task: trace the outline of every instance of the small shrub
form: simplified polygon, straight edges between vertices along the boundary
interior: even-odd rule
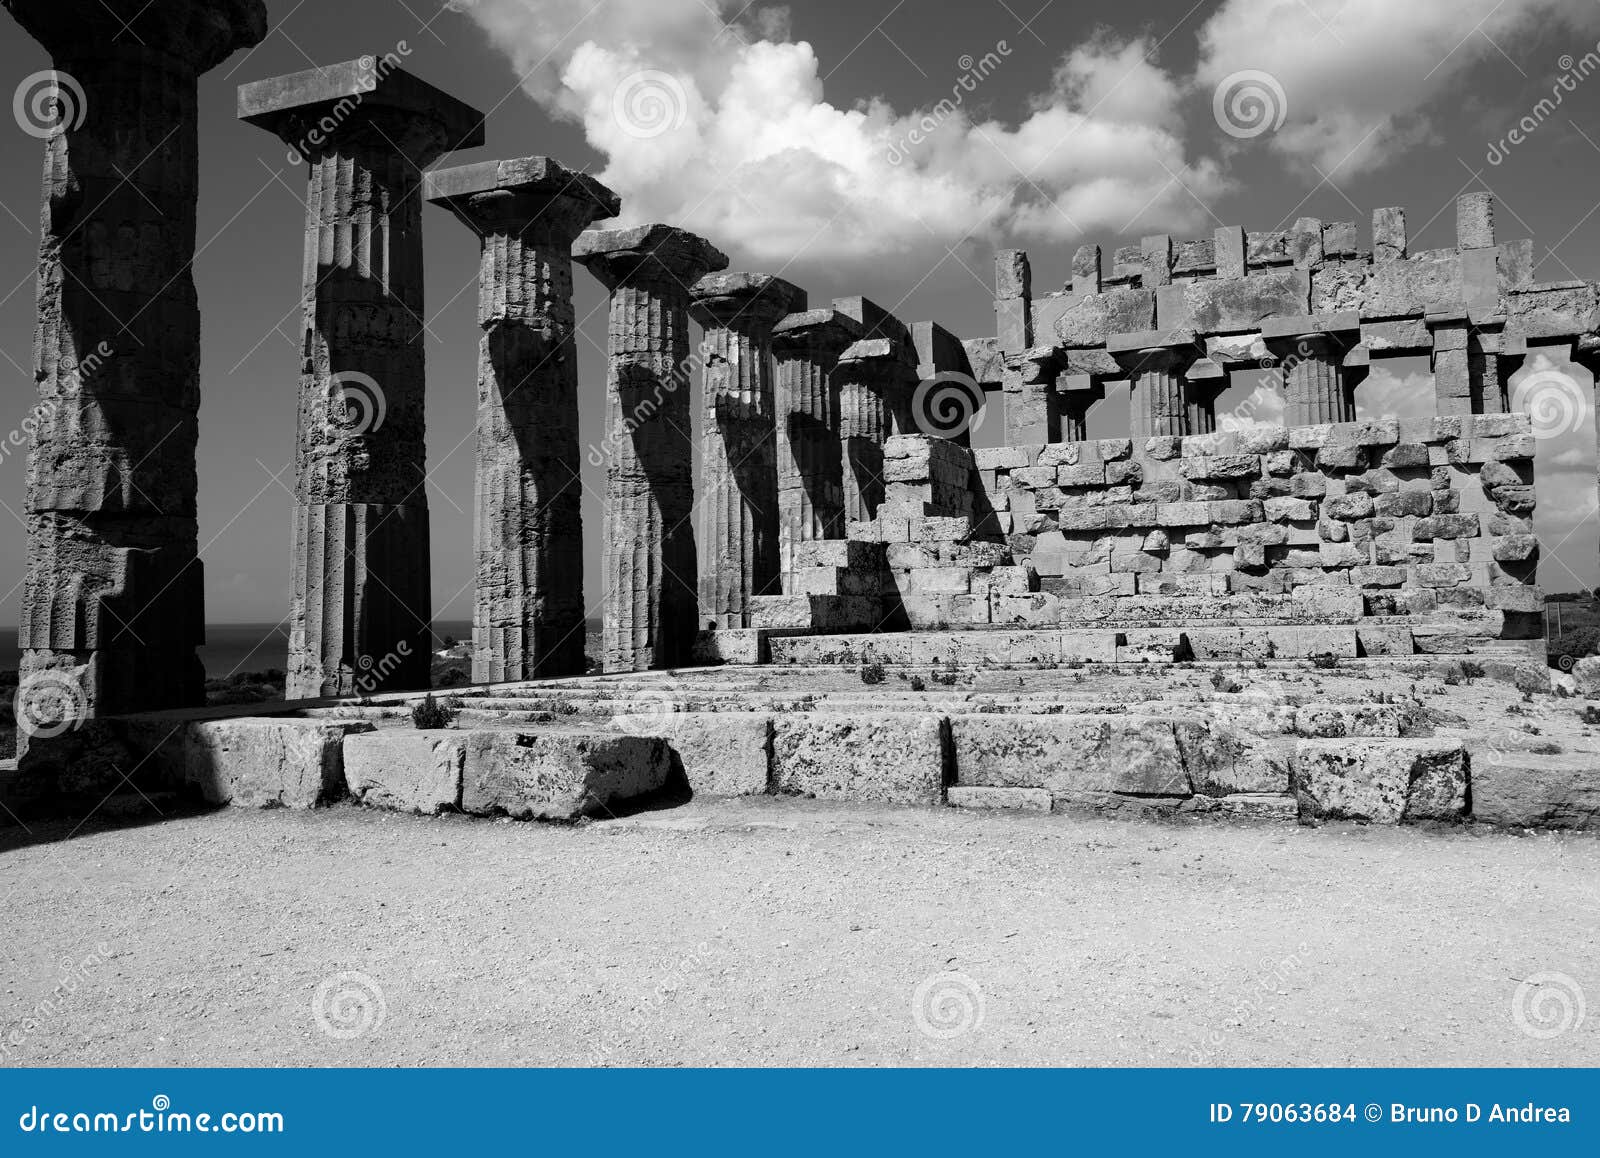
[[[1469,687],[1474,680],[1483,678],[1486,674],[1483,666],[1475,661],[1465,660],[1460,665],[1461,675]]]
[[[1557,755],[1562,753],[1563,749],[1561,745],[1550,741],[1546,741],[1532,746],[1529,750],[1532,754],[1539,755]]]
[[[472,681],[470,673],[458,667],[453,667],[442,671],[434,681],[435,687],[443,689],[470,685]]]
[[[909,683],[910,690],[917,692],[922,692],[926,690],[927,684],[925,680],[920,676],[910,676]]]
[[[1591,704],[1585,706],[1579,715],[1580,721],[1587,725],[1600,726],[1600,707]]]
[[[446,704],[440,704],[430,692],[422,701],[412,707],[412,718],[414,726],[420,730],[432,730],[448,728],[452,723],[459,708],[453,708]],[[451,701],[459,706],[459,699]]]
[[[1230,677],[1226,672],[1219,668],[1213,670],[1210,677],[1211,686],[1219,692],[1230,693],[1235,693],[1241,690],[1241,685]]]
[[[1321,670],[1330,670],[1338,668],[1339,662],[1338,656],[1332,653],[1322,653],[1311,656],[1311,662],[1314,668]]]
[[[885,682],[886,674],[884,667],[881,663],[864,664],[860,670],[860,677],[863,684],[871,686],[879,685]]]
[[[1452,668],[1443,675],[1443,683],[1447,686],[1460,686],[1462,683],[1462,677],[1457,669]]]

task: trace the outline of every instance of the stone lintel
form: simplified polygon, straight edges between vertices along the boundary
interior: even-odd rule
[[[1463,302],[1428,311],[1424,315],[1424,322],[1430,330],[1440,326],[1465,326],[1469,320],[1467,307]]]
[[[1222,380],[1228,378],[1228,372],[1225,367],[1207,357],[1200,357],[1189,368],[1185,374],[1185,378],[1191,382],[1207,380]]]
[[[691,317],[704,326],[730,326],[741,319],[749,324],[769,326],[792,313],[805,310],[809,300],[806,291],[775,275],[743,272],[715,272],[702,277],[691,288]]]
[[[198,74],[209,70],[236,51],[262,43],[268,33],[269,19],[264,0],[154,0],[112,5],[100,0],[3,0],[3,8],[54,57],[70,57],[76,52],[100,52],[120,46],[134,52],[156,49],[188,61]]]
[[[1359,333],[1360,325],[1359,313],[1355,311],[1342,311],[1291,317],[1276,317],[1264,319],[1261,323],[1261,335],[1265,341],[1281,341],[1316,336],[1355,335]]]
[[[501,160],[435,170],[424,174],[423,197],[445,208],[478,233],[523,228],[558,199],[567,200],[582,218],[576,229],[587,227],[593,220],[617,216],[621,202],[617,194],[589,175],[569,168],[548,157],[535,156],[511,160]]]
[[[296,147],[313,127],[327,140],[337,139],[341,128],[360,121],[351,115],[358,109],[365,114],[384,113],[432,124],[438,131],[438,142],[418,150],[417,165],[424,165],[445,152],[484,144],[484,114],[402,69],[389,66],[387,58],[370,56],[242,85],[238,91],[238,119],[272,132]]]
[[[611,286],[626,282],[650,266],[662,271],[681,284],[686,295],[691,286],[707,273],[726,269],[729,258],[708,241],[684,229],[660,223],[655,223],[622,229],[586,231],[577,238],[573,250],[574,259],[585,265],[596,277]]]
[[[1053,346],[1033,347],[1018,354],[1007,356],[1007,366],[1020,373],[1022,382],[1032,384],[1053,381],[1062,368],[1063,358],[1060,350]]]
[[[1055,383],[1056,390],[1061,393],[1086,396],[1081,400],[1086,401],[1104,397],[1104,384],[1098,377],[1090,374],[1064,373],[1057,376]]]

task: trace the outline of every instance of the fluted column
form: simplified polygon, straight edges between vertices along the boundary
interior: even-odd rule
[[[1281,346],[1281,357],[1285,399],[1285,425],[1292,427],[1355,421],[1355,414],[1352,393],[1345,385],[1341,368],[1344,346],[1330,334],[1305,334]],[[1278,348],[1280,343],[1274,342],[1269,345]]]
[[[304,314],[297,445],[294,581],[287,692],[291,699],[428,687],[432,638],[424,408],[423,285],[420,168],[449,150],[482,144],[482,115],[384,61],[369,58],[244,86],[239,91],[240,118],[276,134],[310,164],[302,290]]]
[[[902,345],[886,337],[860,340],[842,352],[838,366],[841,441],[843,464],[843,519],[848,522],[874,520],[885,496],[884,445],[891,433],[919,433],[910,413],[911,394],[916,381],[915,369]]]
[[[778,486],[771,333],[774,323],[807,304],[804,291],[779,278],[761,274],[718,274],[703,277],[693,288],[691,314],[704,328],[703,408],[701,426],[701,529],[698,542],[700,621],[724,628],[746,628],[751,597],[779,593]]]
[[[1185,373],[1201,352],[1190,332],[1119,334],[1108,341],[1107,349],[1130,376],[1131,398],[1131,432],[1133,437],[1180,436],[1191,433]]]
[[[203,702],[204,673],[195,649],[204,639],[203,578],[196,540],[196,451],[200,394],[200,318],[193,278],[198,178],[198,76],[266,36],[267,15],[261,0],[164,0],[106,5],[97,0],[3,0],[6,11],[49,52],[56,73],[17,93],[21,128],[46,140],[35,338],[35,376],[39,393],[24,505],[28,552],[20,635],[22,740],[42,730],[65,730],[86,716],[187,706]]]
[[[672,667],[688,662],[699,626],[696,592],[696,550],[693,529],[692,445],[688,385],[690,287],[707,273],[726,268],[727,258],[703,239],[680,229],[658,224],[623,230],[591,231],[579,236],[573,255],[611,290],[609,331],[604,633],[605,670],[620,671]]]
[[[600,183],[542,156],[434,171],[426,176],[426,198],[447,208],[480,237],[478,404],[475,488],[475,586],[472,671],[475,682],[498,682],[579,674],[585,670],[585,618],[576,345],[571,250],[574,239],[596,219],[615,216],[621,205],[616,195]]]
[[[827,308],[792,314],[776,325],[772,337],[777,379],[777,430],[780,573],[784,592],[792,590],[795,543],[844,537],[842,445],[840,435],[840,388],[836,373],[840,354],[860,337],[861,326],[845,315]]]

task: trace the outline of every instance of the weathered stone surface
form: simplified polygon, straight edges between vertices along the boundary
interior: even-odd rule
[[[187,727],[186,780],[207,802],[245,807],[309,808],[339,800],[346,792],[342,745],[346,737],[373,730],[366,722],[336,723],[308,720],[237,719],[233,720],[194,722]]]
[[[1297,745],[1294,764],[1295,785],[1302,799],[1317,817],[1392,823],[1430,819],[1447,820],[1461,817],[1466,812],[1468,776],[1466,751],[1460,745],[1428,740],[1345,740],[1306,740]]]
[[[8,0],[4,8],[48,53],[62,80],[58,124],[47,138],[37,285],[34,377],[39,403],[22,429],[33,427],[24,512],[28,568],[22,584],[21,680],[36,677],[74,688],[83,714],[104,715],[203,703],[204,673],[195,652],[204,634],[203,588],[196,529],[196,451],[200,397],[200,321],[192,272],[198,179],[198,77],[266,35],[266,10],[261,0],[170,0],[115,9],[96,0]],[[15,109],[21,123],[25,96],[47,97],[17,89]]]
[[[700,429],[703,499],[700,505],[699,582],[700,621],[726,628],[749,627],[749,599],[780,591],[779,517],[776,418],[771,345],[772,327],[787,315],[806,309],[806,293],[783,279],[761,274],[709,274],[693,286],[691,314],[704,328],[705,365]]]
[[[666,784],[672,763],[665,739],[603,732],[551,731],[534,733],[511,731],[476,731],[465,733],[461,808],[474,815],[507,815],[517,819],[572,820],[582,816],[605,816],[629,801],[658,790]]]
[[[1193,792],[1172,722],[1154,717],[1128,716],[1093,716],[963,715],[950,718],[957,784],[966,787],[1018,787],[1047,789],[1056,800],[1083,800],[1115,794],[1185,796]]]
[[[596,219],[616,215],[620,199],[600,183],[542,156],[433,171],[426,176],[425,196],[451,211],[481,239],[478,321],[483,331],[478,365],[473,679],[483,683],[578,674],[585,671],[580,462],[571,251],[573,239]]]
[[[936,804],[943,800],[949,726],[942,716],[841,715],[817,713],[780,714],[773,721],[773,787],[780,794],[807,795],[825,799],[856,799],[902,804]]]
[[[383,809],[431,814],[460,807],[466,733],[444,730],[404,730],[394,729],[346,736],[343,747],[344,773],[350,796],[362,804]]]
[[[609,671],[672,667],[688,662],[698,629],[697,556],[693,532],[693,493],[688,380],[690,286],[706,274],[727,268],[727,257],[704,240],[679,228],[656,224],[623,230],[589,231],[578,238],[573,255],[611,290],[607,390],[608,411],[605,557],[604,668]]]
[[[239,92],[239,118],[277,135],[309,163],[302,355],[296,460],[294,585],[287,690],[292,699],[428,686],[431,637],[430,542],[426,479],[421,170],[444,152],[483,143],[482,115],[385,61],[366,58],[243,86]]]
[[[1600,770],[1570,758],[1559,759],[1475,746],[1472,753],[1472,816],[1476,820],[1499,825],[1590,830],[1600,829]]]
[[[948,788],[948,803],[952,806],[976,811],[1006,810],[1040,812],[1048,812],[1052,810],[1053,799],[1050,793],[1042,789],[995,787],[957,787]]]
[[[658,725],[693,792],[697,795],[720,796],[762,795],[769,792],[773,716],[763,713],[729,712],[678,712],[664,717]]]

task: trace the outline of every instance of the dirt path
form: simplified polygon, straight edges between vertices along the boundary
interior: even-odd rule
[[[994,815],[763,799],[708,803],[572,828],[335,810],[313,814],[231,811],[124,828],[35,825],[32,839],[0,831],[0,1059],[19,1063],[622,1063],[1579,1064],[1600,1064],[1600,840],[1585,837],[1270,824]],[[1573,984],[1588,995],[1587,1017],[1551,1038],[1523,1031],[1575,1019]]]

